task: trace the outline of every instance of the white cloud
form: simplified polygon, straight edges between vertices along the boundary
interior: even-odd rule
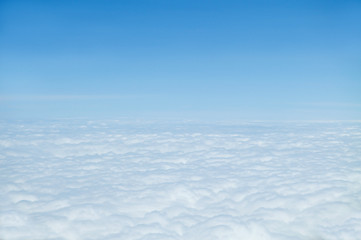
[[[361,148],[361,123],[287,123],[283,124],[263,123],[232,125],[172,125],[140,124],[132,125],[115,122],[80,122],[61,121],[57,122],[19,123],[6,123],[1,127],[0,148],[0,191],[0,238],[8,240],[25,239],[223,239],[360,239],[361,233]]]

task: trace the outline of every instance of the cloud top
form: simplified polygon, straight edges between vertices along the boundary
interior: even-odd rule
[[[126,124],[113,121],[51,121],[47,122],[3,122],[0,131],[0,175],[1,187],[0,206],[0,239],[20,239],[207,239],[361,239],[361,210],[360,206],[361,186],[361,149],[361,123],[290,123],[286,124],[262,123],[253,123],[234,125],[207,125],[185,124],[164,125],[152,124]]]

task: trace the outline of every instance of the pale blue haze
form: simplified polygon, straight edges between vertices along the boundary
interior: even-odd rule
[[[0,112],[1,118],[155,118],[239,120],[361,120],[361,1],[161,1],[157,0],[125,1],[0,1]]]

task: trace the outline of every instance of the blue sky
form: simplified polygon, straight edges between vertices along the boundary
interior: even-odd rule
[[[0,7],[0,111],[1,118],[158,118],[232,120],[361,120],[361,1],[265,1],[178,1],[141,0],[137,1],[35,1],[3,1]]]

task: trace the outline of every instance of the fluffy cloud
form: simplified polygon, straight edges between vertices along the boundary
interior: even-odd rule
[[[0,179],[1,183],[0,208],[0,239],[8,240],[23,239],[107,239],[188,239],[359,239],[361,234],[361,123],[289,123],[285,124],[253,123],[236,125],[158,124],[127,124],[114,121],[102,122],[59,121],[55,122],[2,122],[0,140]]]

